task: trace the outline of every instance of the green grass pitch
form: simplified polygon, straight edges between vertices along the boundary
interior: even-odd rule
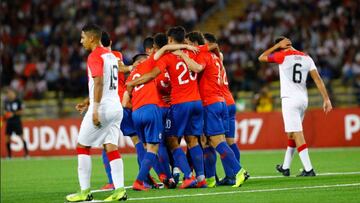
[[[232,188],[228,186],[217,187],[212,189],[198,189],[174,190],[160,189],[147,192],[139,192],[128,189],[129,202],[170,202],[174,203],[181,202],[204,202],[208,203],[215,202],[293,202],[360,202],[360,148],[339,148],[337,149],[310,149],[310,155],[315,169],[319,176],[311,178],[299,178],[295,177],[301,165],[296,153],[291,170],[291,177],[281,177],[275,170],[275,165],[282,162],[284,151],[280,150],[270,151],[244,151],[241,155],[241,162],[252,176],[241,188]],[[65,195],[78,191],[77,168],[77,160],[75,156],[63,158],[32,158],[28,160],[21,159],[1,160],[1,202],[26,202],[30,203],[45,202],[64,202]],[[92,173],[92,189],[98,189],[107,181],[100,156],[93,156],[92,162],[93,166]],[[135,155],[124,155],[125,175],[125,185],[130,187],[136,176],[138,169]],[[103,199],[111,192],[94,193],[94,199]],[[218,158],[218,174],[222,177],[223,171]]]

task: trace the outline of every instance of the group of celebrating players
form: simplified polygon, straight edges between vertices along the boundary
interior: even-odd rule
[[[78,163],[78,174],[81,192],[66,196],[67,202],[92,200],[90,188],[91,162],[89,147],[104,146],[103,160],[109,181],[105,188],[115,189],[113,193],[104,201],[127,200],[124,182],[123,162],[117,148],[120,135],[130,136],[136,149],[139,171],[132,187],[135,190],[145,191],[159,186],[149,174],[152,167],[166,188],[176,188],[179,181],[179,170],[184,174],[180,189],[214,187],[218,185],[231,185],[239,188],[250,176],[240,163],[240,150],[234,142],[236,109],[234,100],[228,87],[226,72],[222,62],[222,56],[213,34],[197,32],[186,33],[184,28],[180,26],[170,28],[166,33],[158,33],[152,37],[147,37],[143,44],[145,52],[134,56],[131,67],[123,64],[121,52],[111,51],[111,41],[109,35],[96,25],[87,25],[82,29],[81,40],[83,47],[91,52],[87,60],[89,83],[89,98],[75,106],[80,113],[87,111],[81,124],[77,145]],[[262,61],[283,63],[286,54],[299,57],[304,55],[291,50],[291,42],[284,38],[278,45],[258,58]],[[306,170],[304,176],[315,176],[309,159],[305,140],[298,141],[303,132],[289,135],[292,145],[300,147],[303,155],[299,153]],[[302,132],[301,120],[306,107],[299,112],[291,112],[298,120],[284,118],[286,132]],[[216,152],[219,153],[225,174],[224,179],[218,180],[216,173]],[[287,164],[277,166],[277,170],[285,175],[289,175],[289,158],[284,157]],[[297,70],[294,84],[303,86],[302,72]],[[279,48],[286,48],[290,51],[275,56],[268,54]],[[186,155],[180,145],[183,136],[187,145]],[[125,81],[125,72],[130,73]],[[305,61],[311,60],[304,56]]]

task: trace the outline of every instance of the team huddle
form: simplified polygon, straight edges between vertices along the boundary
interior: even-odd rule
[[[166,33],[160,33],[145,39],[143,44],[145,52],[134,56],[130,67],[123,64],[121,52],[111,51],[111,41],[109,35],[96,25],[88,25],[83,28],[81,35],[81,42],[84,48],[91,51],[87,61],[89,84],[89,98],[75,107],[81,113],[86,112],[81,125],[77,144],[78,164],[78,174],[81,192],[66,197],[67,201],[87,201],[92,199],[90,188],[91,162],[89,151],[90,147],[104,146],[103,159],[109,183],[105,186],[115,190],[105,201],[122,200],[127,199],[124,183],[123,163],[117,147],[120,134],[131,137],[137,153],[139,171],[132,187],[135,190],[145,191],[159,186],[149,174],[152,167],[166,188],[210,188],[219,185],[229,185],[239,188],[250,176],[240,163],[240,152],[234,140],[235,130],[235,117],[236,109],[234,100],[228,86],[226,71],[222,63],[223,57],[213,34],[196,32],[186,33],[184,28],[179,26],[170,28]],[[315,176],[303,137],[301,124],[307,101],[307,96],[296,102],[302,107],[295,111],[283,111],[286,132],[289,134],[289,144],[293,147],[298,147],[299,154],[304,166],[303,176]],[[274,50],[267,51],[259,57],[259,61],[274,62],[282,65],[286,56],[298,57],[303,56],[302,52],[288,50],[290,41],[285,37]],[[315,64],[306,62],[305,74],[295,69],[303,66],[300,61],[294,68],[297,72],[293,79],[296,85],[303,85],[307,73],[315,68]],[[219,155],[226,176],[219,180],[216,173],[216,151]],[[289,175],[289,157],[285,159],[284,164],[276,167],[283,175]],[[293,108],[292,95],[284,95],[281,89],[283,104]],[[331,111],[331,104],[325,89],[319,88],[324,98],[328,102],[324,108],[326,112]],[[186,154],[180,146],[183,137],[187,146]],[[284,49],[283,54],[271,53],[279,48]],[[181,170],[184,178],[179,186],[179,174]],[[130,72],[126,80],[125,72]],[[291,158],[295,150],[291,150]],[[291,114],[294,118],[289,120]]]

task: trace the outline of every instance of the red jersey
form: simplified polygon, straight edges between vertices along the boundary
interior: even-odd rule
[[[224,102],[224,100],[223,95],[221,91],[221,87],[223,84],[221,76],[221,65],[217,62],[217,58],[218,58],[215,54],[211,52],[205,51],[206,52],[201,52],[197,55],[196,60],[196,62],[203,66],[204,68],[200,75],[199,80],[199,89],[202,101],[204,106],[205,106],[218,102]]]
[[[120,98],[121,102],[122,101],[123,95],[126,90],[125,81],[125,76],[123,72],[118,72],[118,94]],[[117,57],[115,58],[119,61],[123,61],[123,57],[121,53],[122,52],[116,51],[110,51]]]
[[[165,102],[162,98],[164,96],[170,96],[171,89],[170,78],[170,77],[167,71],[163,72],[159,75],[157,76],[156,81],[158,91],[160,99],[159,107],[170,107],[170,103]]]
[[[132,92],[132,98],[131,100],[133,108],[133,111],[145,105],[150,104],[154,104],[158,105],[160,101],[159,100],[159,96],[156,84],[156,80],[153,80],[149,82],[135,87],[134,88]],[[135,69],[132,71],[127,80],[127,82],[128,82],[140,77],[146,73],[150,72],[151,70],[154,66],[155,62],[152,56],[141,63],[137,65]]]
[[[163,72],[166,70],[169,74],[171,86],[171,104],[176,104],[188,102],[193,101],[201,100],[197,83],[197,74],[190,71],[189,70],[185,62],[179,57],[171,53],[168,53],[164,55],[157,61],[156,66]],[[184,50],[184,52],[188,54],[191,58],[195,58],[194,53]]]
[[[227,105],[231,105],[235,104],[235,102],[231,92],[230,91],[228,85],[229,84],[228,81],[226,72],[225,68],[222,63],[219,57],[217,61],[216,59],[216,63],[221,65],[221,74],[223,81],[223,85],[221,85],[221,90],[224,98]]]

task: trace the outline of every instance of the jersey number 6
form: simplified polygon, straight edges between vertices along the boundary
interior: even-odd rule
[[[293,70],[293,82],[296,83],[301,83],[302,78],[302,74],[300,70],[297,70],[297,67],[301,68],[302,66],[301,64],[297,63],[295,65],[294,63]]]

